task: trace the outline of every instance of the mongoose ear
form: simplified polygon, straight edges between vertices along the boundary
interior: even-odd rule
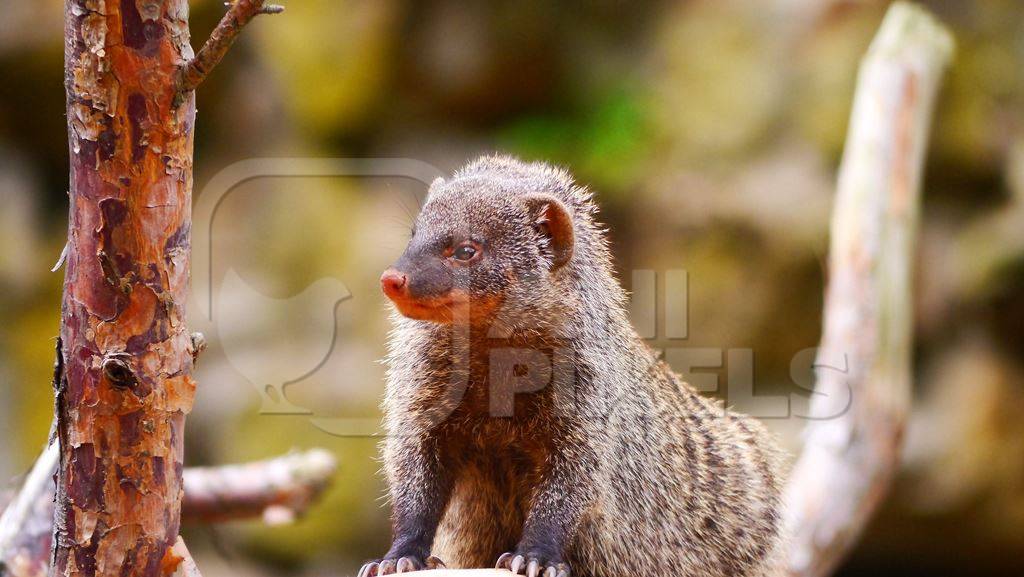
[[[525,200],[535,228],[547,242],[547,247],[552,256],[551,270],[555,270],[566,264],[572,256],[574,247],[574,234],[572,218],[568,209],[562,202],[553,196],[546,194],[536,193],[525,196]]]

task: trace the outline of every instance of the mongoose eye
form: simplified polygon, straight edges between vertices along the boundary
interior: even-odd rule
[[[471,260],[478,254],[478,249],[471,244],[462,244],[456,248],[452,254],[452,257],[460,261],[466,262]]]

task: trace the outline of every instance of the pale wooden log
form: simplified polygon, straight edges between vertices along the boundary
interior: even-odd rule
[[[511,577],[512,573],[505,569],[480,568],[482,569],[438,569],[417,571],[413,572],[418,577]]]
[[[788,532],[787,571],[793,576],[820,577],[831,573],[853,545],[885,495],[899,459],[911,394],[912,288],[922,173],[932,113],[941,78],[953,54],[953,41],[948,31],[921,7],[898,2],[891,7],[861,64],[833,214],[828,288],[826,292],[823,335],[817,361],[818,378],[811,408],[812,420],[806,428],[806,444],[788,483],[785,525]]]

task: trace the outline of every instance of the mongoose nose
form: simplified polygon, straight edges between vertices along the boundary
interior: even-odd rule
[[[388,268],[382,275],[380,279],[382,290],[389,298],[395,298],[404,296],[407,285],[407,276],[393,268]]]

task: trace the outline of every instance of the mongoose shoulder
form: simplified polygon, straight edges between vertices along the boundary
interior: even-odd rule
[[[595,220],[597,208],[590,193],[560,169],[501,156],[478,158],[450,178],[433,182],[404,254],[380,281],[395,310],[389,345],[383,457],[393,510],[393,546],[382,559],[365,564],[359,576],[370,577],[436,566],[441,560],[451,567],[501,566],[531,577],[608,577],[665,572],[690,576],[762,576],[778,570],[782,457],[773,439],[756,420],[726,410],[701,396],[657,358],[628,323],[625,294],[614,277],[605,232]]]

